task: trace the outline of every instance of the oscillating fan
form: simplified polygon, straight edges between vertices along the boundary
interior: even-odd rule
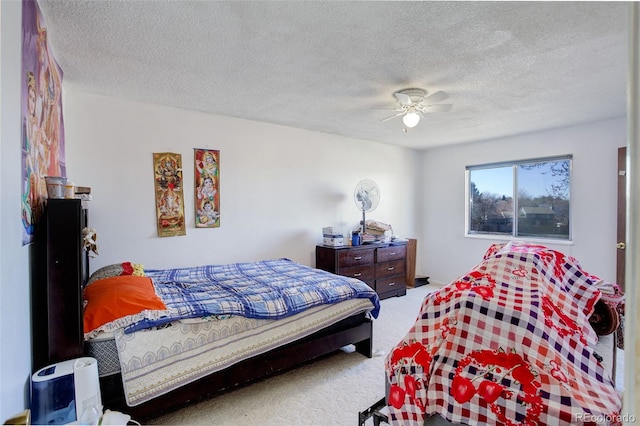
[[[362,212],[362,233],[364,234],[366,230],[365,217],[365,213],[373,211],[378,206],[380,199],[380,192],[377,184],[372,180],[368,179],[364,179],[357,184],[354,193],[354,200],[356,205]]]

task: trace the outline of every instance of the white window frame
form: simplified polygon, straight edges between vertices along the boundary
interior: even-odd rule
[[[565,155],[510,161],[465,166],[465,238],[497,240],[512,240],[516,239],[522,241],[547,243],[551,243],[561,245],[573,245],[573,209],[572,205],[573,183],[573,155]],[[517,171],[517,166],[525,164],[559,161],[569,160],[569,221],[568,238],[552,238],[521,236],[517,236],[518,228],[517,221],[518,201],[517,196],[518,192]],[[511,167],[513,172],[513,189],[512,193],[513,201],[513,217],[514,217],[511,235],[485,233],[471,233],[470,229],[471,215],[471,171],[476,170],[498,168],[503,168],[506,167]]]

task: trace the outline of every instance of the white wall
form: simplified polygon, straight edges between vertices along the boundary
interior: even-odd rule
[[[0,218],[0,422],[23,410],[27,403],[28,382],[31,371],[29,246],[21,246],[21,123],[20,110],[21,30],[21,15],[22,3],[17,1],[0,1]]]
[[[378,208],[368,216],[392,224],[397,235],[415,237],[416,211],[414,197],[419,158],[413,150],[326,134],[160,106],[126,101],[85,93],[66,83],[64,94],[64,110],[67,170],[68,178],[78,185],[91,186],[93,199],[89,203],[90,224],[97,229],[100,255],[92,262],[92,270],[106,264],[127,261],[143,263],[145,267],[153,268],[247,261],[269,258],[285,257],[309,265],[315,265],[315,245],[322,242],[321,228],[330,224],[344,228],[357,226],[362,215],[353,202],[353,190],[360,179],[371,178],[379,184],[382,196]],[[152,153],[166,151],[182,153],[187,226],[187,236],[158,238],[156,232]],[[220,153],[221,227],[212,229],[195,229],[194,224],[193,189],[194,185],[193,148],[219,149]]]
[[[424,250],[421,258],[423,270],[432,278],[432,282],[449,282],[465,272],[479,262],[490,244],[499,240],[469,238],[464,236],[465,216],[465,166],[503,161],[535,158],[573,153],[572,190],[572,223],[573,245],[546,244],[552,248],[576,257],[587,271],[607,280],[615,281],[617,190],[617,148],[626,145],[626,119],[620,118],[579,126],[528,134],[496,140],[428,150],[423,153],[422,170],[422,226],[419,235]]]

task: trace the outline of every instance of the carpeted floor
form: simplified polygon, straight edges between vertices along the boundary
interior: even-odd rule
[[[384,396],[384,359],[389,350],[401,340],[415,321],[424,296],[440,287],[431,284],[407,290],[406,296],[382,300],[380,317],[374,321],[374,349],[379,353],[370,360],[348,347],[342,351],[285,373],[215,397],[152,420],[147,424],[170,425],[223,425],[227,426],[312,425],[339,425],[354,426],[358,424],[358,413],[376,402]],[[617,380],[618,389],[622,389],[623,351],[618,351]],[[369,419],[366,425],[373,425],[373,420]]]

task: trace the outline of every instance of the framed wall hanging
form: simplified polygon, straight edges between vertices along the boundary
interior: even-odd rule
[[[181,153],[153,153],[153,161],[155,180],[154,184],[155,188],[155,193],[157,224],[158,237],[168,237],[173,236],[186,235],[184,208],[182,166]]]
[[[219,160],[220,162],[220,150],[194,149],[195,198],[195,226],[198,228],[215,228],[220,226],[220,193],[219,189],[220,177]]]

